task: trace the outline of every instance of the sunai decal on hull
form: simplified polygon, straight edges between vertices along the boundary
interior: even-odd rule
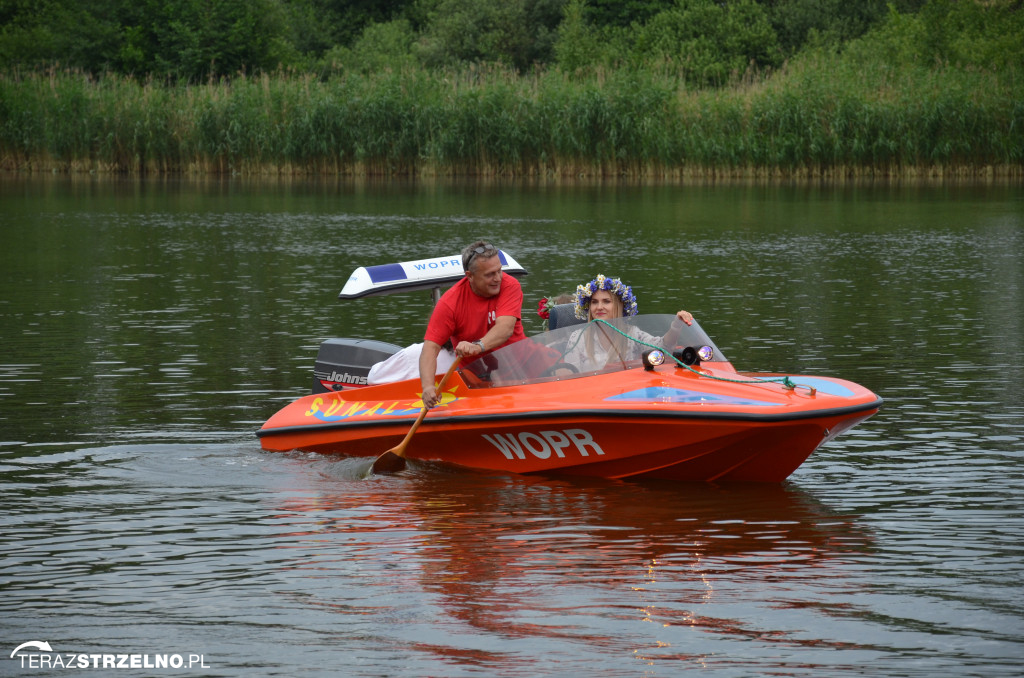
[[[336,422],[359,417],[384,416],[404,417],[418,414],[423,406],[422,400],[412,402],[406,401],[381,401],[371,405],[366,401],[347,401],[342,398],[316,397],[312,402],[309,409],[304,413],[306,417],[312,417],[323,422]],[[459,398],[450,392],[444,392],[438,407],[443,407],[455,402]]]

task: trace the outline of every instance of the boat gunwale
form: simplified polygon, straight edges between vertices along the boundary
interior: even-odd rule
[[[489,421],[530,420],[560,418],[630,418],[662,420],[667,419],[734,421],[773,423],[818,419],[855,414],[871,410],[878,411],[884,399],[877,397],[869,402],[817,410],[805,410],[777,413],[741,412],[653,411],[649,409],[573,409],[481,414],[444,414],[424,419],[422,427],[468,423],[484,423]],[[256,431],[256,437],[261,438],[277,435],[292,435],[298,433],[317,433],[334,430],[403,425],[416,419],[412,416],[387,421],[379,419],[356,421],[349,419],[333,422],[294,425],[271,428],[261,428]]]

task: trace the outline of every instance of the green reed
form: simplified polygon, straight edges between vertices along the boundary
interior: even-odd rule
[[[96,79],[74,72],[12,74],[0,77],[0,166],[9,169],[82,171],[232,173],[687,176],[692,175],[820,175],[997,172],[1019,174],[1024,163],[1024,87],[1015,73],[850,63],[828,56],[810,56],[764,79],[718,90],[691,90],[670,73],[611,71],[572,76],[555,71],[520,76],[500,68],[477,67],[457,72],[409,70],[320,80],[309,75],[285,73],[190,85],[147,82],[111,75]]]

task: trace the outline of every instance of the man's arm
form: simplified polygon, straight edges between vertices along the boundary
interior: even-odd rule
[[[514,332],[516,322],[518,318],[514,316],[499,316],[496,320],[494,326],[481,338],[484,345],[483,349],[473,341],[462,341],[456,348],[457,355],[468,357],[478,355],[486,350],[492,350],[505,344]],[[422,373],[422,355],[421,357],[421,375]]]
[[[436,405],[439,399],[436,390],[435,380],[437,368],[437,358],[441,349],[440,344],[425,339],[419,361],[419,368],[424,406],[430,408]]]

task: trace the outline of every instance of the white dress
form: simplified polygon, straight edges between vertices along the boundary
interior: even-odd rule
[[[634,341],[627,341],[625,346],[617,350],[609,344],[606,348],[601,340],[601,329],[599,325],[588,324],[587,326],[576,331],[571,334],[566,345],[569,347],[564,357],[564,362],[574,365],[582,372],[593,371],[603,369],[610,360],[612,364],[621,359],[627,361],[639,359],[644,351],[650,348]],[[634,339],[661,347],[663,338],[651,335],[633,326],[629,326],[624,330]],[[588,331],[594,333],[590,341],[592,352],[588,352],[587,339],[583,334]],[[610,338],[619,334],[610,328],[604,328]]]
[[[367,385],[374,385],[399,381],[415,378],[419,379],[419,359],[422,351],[423,343],[416,343],[400,350],[385,360],[374,364],[370,369],[367,379]],[[437,370],[439,374],[446,372],[455,359],[455,353],[443,349],[438,353],[437,364]]]

